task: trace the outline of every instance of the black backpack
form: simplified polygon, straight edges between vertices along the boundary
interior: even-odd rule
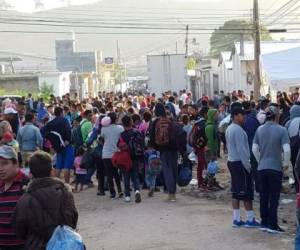
[[[134,132],[130,139],[128,143],[128,145],[130,149],[132,159],[139,159],[143,157],[144,157],[145,145],[145,139],[143,135],[140,131],[136,130],[134,130]]]
[[[80,148],[84,143],[82,134],[81,130],[82,126],[85,122],[88,122],[86,121],[84,122],[75,129],[72,134],[72,143],[74,146],[76,150]]]

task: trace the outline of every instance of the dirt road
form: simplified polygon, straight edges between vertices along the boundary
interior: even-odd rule
[[[139,204],[132,203],[128,204],[121,200],[110,201],[108,197],[100,198],[95,195],[96,191],[94,188],[75,195],[80,214],[79,225],[79,229],[87,245],[87,250],[182,250],[289,250],[293,249],[292,244],[292,239],[287,235],[276,236],[261,232],[254,229],[231,229],[231,211],[228,205],[222,202],[212,201],[202,198],[194,198],[184,195],[179,195],[176,203],[168,203],[164,201],[165,195],[160,193],[153,198],[144,197],[143,202]]]

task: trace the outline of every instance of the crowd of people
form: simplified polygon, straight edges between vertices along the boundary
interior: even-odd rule
[[[77,93],[72,98],[68,93],[61,98],[52,96],[47,104],[43,99],[34,100],[31,94],[18,101],[6,99],[1,104],[0,144],[0,250],[25,249],[36,250],[45,248],[56,226],[67,225],[75,229],[77,224],[78,214],[74,203],[73,194],[94,186],[97,179],[97,196],[109,195],[110,199],[124,198],[124,202],[131,202],[133,193],[135,203],[142,202],[142,189],[147,189],[149,198],[162,189],[166,194],[167,201],[175,203],[179,176],[186,178],[189,182],[191,178],[180,172],[184,169],[191,171],[196,161],[197,184],[200,192],[214,192],[222,189],[217,180],[218,168],[218,158],[228,156],[228,167],[231,177],[232,204],[233,210],[233,227],[259,228],[270,233],[281,233],[285,231],[278,224],[277,214],[284,169],[293,166],[295,194],[299,192],[300,163],[300,106],[298,89],[290,95],[279,92],[273,103],[269,94],[255,102],[251,94],[248,98],[241,90],[225,95],[223,91],[210,97],[205,95],[195,102],[190,91],[182,90],[178,92],[167,91],[161,95],[136,93],[128,94],[99,92],[97,97],[90,97],[80,102]],[[255,192],[260,198],[260,223],[255,217],[253,203]],[[246,218],[242,220],[240,209],[241,200],[245,206]],[[296,250],[300,249],[300,226],[297,231]],[[300,221],[300,195],[298,201],[298,218]],[[74,185],[71,190],[67,184]]]

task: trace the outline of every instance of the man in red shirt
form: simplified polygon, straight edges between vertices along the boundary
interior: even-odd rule
[[[13,148],[9,146],[4,145],[0,147],[0,250],[23,250],[23,241],[17,238],[15,229],[13,224],[13,214],[15,210],[17,202],[21,197],[23,193],[23,187],[27,184],[28,180],[26,176],[20,171],[17,158],[18,160],[17,154]]]

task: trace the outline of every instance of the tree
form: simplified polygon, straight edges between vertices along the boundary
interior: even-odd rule
[[[243,20],[231,20],[225,22],[223,26],[220,27],[212,33],[210,40],[210,52],[211,56],[216,58],[219,57],[220,52],[225,51],[231,51],[234,42],[243,40],[246,41],[253,41],[253,23]],[[272,40],[270,34],[266,28],[262,26],[261,31],[261,40]]]
[[[48,103],[50,99],[50,95],[53,94],[54,88],[53,90],[53,85],[49,85],[45,80],[42,84],[42,86],[40,88],[40,92],[39,97],[42,98],[43,98],[44,102]]]

